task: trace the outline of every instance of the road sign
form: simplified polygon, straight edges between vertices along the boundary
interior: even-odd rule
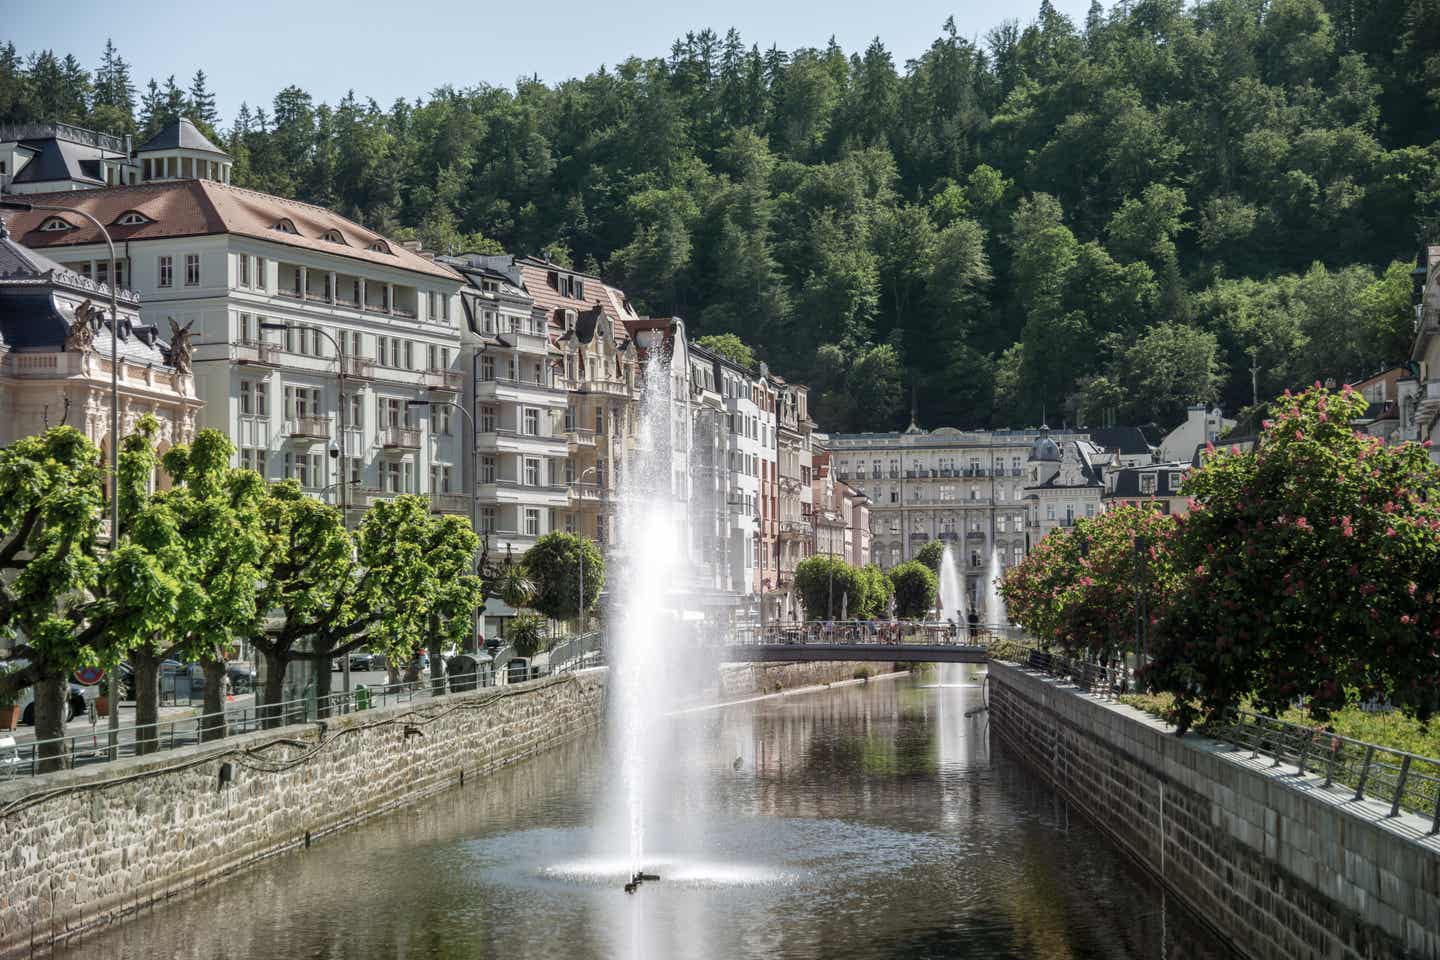
[[[99,683],[105,677],[105,672],[102,668],[96,667],[85,667],[75,671],[75,677],[78,683],[89,686]]]

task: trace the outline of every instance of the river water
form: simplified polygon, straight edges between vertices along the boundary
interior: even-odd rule
[[[56,953],[62,958],[160,957],[249,960],[458,960],[462,958],[946,958],[1221,958],[1231,954],[1004,749],[982,714],[964,715],[984,702],[977,683],[938,688],[906,679],[761,700],[681,716],[685,759],[704,788],[688,798],[699,832],[687,856],[655,857],[662,879],[629,895],[590,859],[609,774],[600,738],[588,738],[256,868]]]

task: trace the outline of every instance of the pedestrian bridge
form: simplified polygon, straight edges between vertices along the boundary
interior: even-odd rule
[[[734,644],[725,648],[723,658],[728,662],[864,661],[893,662],[985,663],[988,659],[987,649],[983,646],[954,643],[945,644],[848,642],[828,643],[780,643]]]
[[[738,632],[724,645],[723,659],[732,662],[850,661],[893,662],[984,663],[988,659],[987,640],[1006,636],[1013,628],[977,624],[960,628],[948,622],[911,623],[885,622],[847,622],[833,623],[813,622],[771,625],[759,630]]]

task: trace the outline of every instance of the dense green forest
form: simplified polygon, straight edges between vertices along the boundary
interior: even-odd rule
[[[920,58],[898,65],[879,39],[857,53],[829,45],[784,52],[706,30],[684,36],[664,59],[634,59],[556,84],[437,89],[426,99],[383,106],[353,94],[327,105],[294,86],[222,123],[203,74],[135,89],[128,64],[109,45],[93,74],[74,57],[0,46],[0,120],[59,119],[142,136],[181,112],[207,125],[235,155],[237,183],[330,206],[384,232],[419,235],[432,249],[543,252],[623,286],[642,313],[684,316],[695,334],[735,333],[781,373],[811,383],[815,418],[828,430],[903,425],[913,389],[924,425],[1174,422],[1194,399],[1216,400],[1230,410],[1316,377],[1355,378],[1408,355],[1411,263],[1440,210],[1440,0],[1127,0],[1075,23],[1043,2],[1033,22],[1005,21],[974,42],[948,24]]]

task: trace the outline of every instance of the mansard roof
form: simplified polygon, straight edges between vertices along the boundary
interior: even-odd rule
[[[228,159],[229,155],[214,144],[188,119],[182,117],[168,124],[137,150],[137,154],[167,150],[180,149],[207,152]]]

